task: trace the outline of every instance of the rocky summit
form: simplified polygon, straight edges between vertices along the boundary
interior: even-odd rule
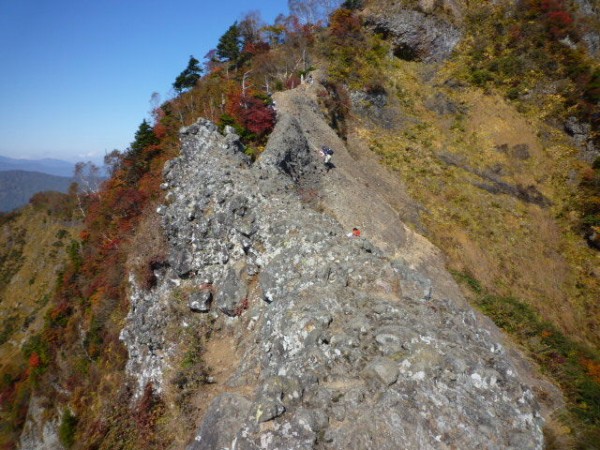
[[[310,122],[311,115],[318,116],[310,91],[314,86],[278,97],[278,122],[264,153],[254,163],[245,155],[238,137],[227,126],[223,135],[212,122],[202,119],[181,130],[181,155],[164,167],[166,202],[159,209],[169,246],[168,262],[156,269],[157,284],[146,290],[131,276],[131,309],[121,337],[129,352],[128,372],[138,381],[138,396],[149,382],[158,393],[166,389],[175,356],[181,351],[177,340],[169,337],[174,327],[191,328],[198,320],[211,319],[215,331],[210,340],[227,343],[222,360],[228,369],[217,378],[209,377],[212,395],[206,398],[197,430],[187,449],[468,449],[543,449],[543,418],[521,361],[505,348],[497,328],[470,308],[444,268],[444,262],[433,246],[398,222],[386,223],[385,232],[396,229],[397,244],[393,249],[379,244],[384,228],[366,227],[361,238],[348,235],[353,206],[337,214],[348,199],[334,200],[335,184],[349,182],[350,156],[324,122]],[[325,141],[336,146],[333,169],[328,171],[315,147]],[[372,194],[367,210],[377,212],[382,197]],[[174,302],[185,302],[184,311],[173,307]]]

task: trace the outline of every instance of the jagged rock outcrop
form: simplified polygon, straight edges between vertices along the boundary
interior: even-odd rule
[[[425,270],[421,266],[427,259],[409,251],[413,242],[406,231],[400,234],[406,252],[390,252],[367,239],[346,237],[346,231],[328,210],[327,203],[316,207],[306,199],[306,191],[320,192],[334,175],[325,173],[303,119],[282,113],[266,150],[257,163],[251,165],[234,133],[221,134],[213,124],[203,119],[181,131],[182,155],[165,165],[166,204],[159,209],[170,245],[169,267],[159,269],[157,286],[147,293],[138,289],[134,279],[132,306],[122,338],[130,352],[129,373],[138,379],[140,392],[149,381],[159,392],[177,343],[166,339],[168,324],[182,319],[173,317],[168,303],[176,301],[175,289],[188,294],[190,316],[209,309],[223,329],[237,336],[237,351],[242,357],[206,411],[189,449],[286,449],[509,448],[530,449],[543,447],[542,422],[534,396],[498,340],[497,331],[468,307],[454,285],[431,278],[440,263]]]
[[[149,293],[142,290],[137,284],[134,278],[130,276],[130,311],[127,317],[127,323],[121,332],[120,337],[128,349],[128,359],[126,367],[126,372],[133,375],[137,383],[134,396],[138,398],[143,392],[146,385],[150,383],[156,392],[161,393],[164,371],[169,362],[169,356],[173,355],[176,349],[177,342],[170,342],[167,337],[168,322],[173,320],[170,306],[173,301],[173,288],[179,284],[179,279],[173,269],[169,269],[161,278],[161,283]]]
[[[428,62],[439,62],[448,58],[462,37],[462,31],[443,14],[432,14],[435,9],[434,2],[423,1],[416,9],[401,6],[393,7],[387,7],[382,11],[369,12],[365,18],[365,23],[376,32],[385,36],[393,45],[392,49],[395,56],[405,60],[414,60]],[[459,14],[459,7],[451,2],[445,2],[453,4],[441,9],[450,11],[455,15]]]
[[[350,98],[353,111],[362,117],[374,122],[383,127],[388,129],[392,129],[398,126],[399,117],[392,108],[388,108],[389,103],[388,94],[383,90],[379,90],[374,92],[358,91],[350,91]]]
[[[20,439],[19,448],[25,450],[41,450],[52,449],[61,450],[65,447],[60,443],[58,430],[59,428],[59,418],[53,418],[49,419],[44,416],[48,413],[43,405],[43,400],[35,396],[30,399],[26,421]]]
[[[581,154],[580,157],[585,161],[591,163],[597,158],[600,157],[600,149],[597,148],[594,142],[594,138],[591,124],[587,123],[581,123],[576,117],[572,116],[567,119],[564,125],[565,131],[572,137],[574,142],[580,150]]]
[[[592,24],[582,27],[581,39],[586,46],[589,53],[597,59],[600,57],[600,34],[597,27],[593,26],[593,23],[600,21],[600,9],[597,3],[590,0],[576,0],[575,2],[578,7],[578,12],[584,17],[592,20]]]

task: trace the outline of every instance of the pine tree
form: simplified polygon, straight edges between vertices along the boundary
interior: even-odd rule
[[[240,56],[241,50],[241,39],[240,30],[236,21],[219,40],[217,47],[217,56],[226,61],[229,61],[233,63],[237,62]]]
[[[131,154],[130,156],[136,155],[140,153],[147,147],[158,144],[159,142],[158,138],[157,138],[151,125],[144,119],[140,125],[136,133],[134,142],[130,144]]]
[[[178,92],[181,93],[183,90],[193,88],[196,84],[200,77],[202,70],[199,65],[199,61],[191,55],[189,60],[188,65],[185,70],[180,73],[173,84],[173,88]]]

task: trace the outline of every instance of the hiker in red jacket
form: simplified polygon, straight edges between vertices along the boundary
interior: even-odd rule
[[[354,227],[352,230],[352,232],[347,234],[347,237],[354,238],[358,238],[361,236],[361,232],[358,228]]]

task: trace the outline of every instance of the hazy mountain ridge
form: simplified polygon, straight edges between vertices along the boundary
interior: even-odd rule
[[[75,165],[66,161],[48,158],[40,159],[18,159],[0,156],[0,212],[11,211],[26,204],[35,193],[46,191],[54,191],[66,193],[72,181]]]
[[[39,172],[52,175],[66,177],[72,177],[73,175],[75,164],[61,160],[48,158],[40,159],[18,159],[2,156],[0,156],[0,171],[13,171],[17,170],[33,172]]]

